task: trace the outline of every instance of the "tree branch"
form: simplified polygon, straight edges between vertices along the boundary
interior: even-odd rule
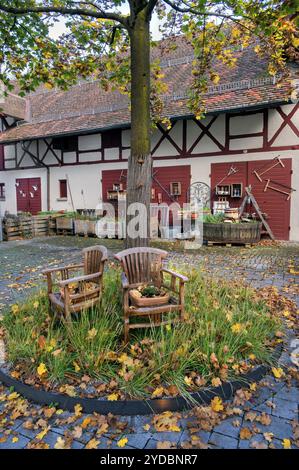
[[[42,7],[44,6],[36,7],[15,7],[7,6],[0,4],[0,10],[13,15],[24,15],[32,13],[56,13],[64,15],[77,16],[83,16],[95,18],[100,19],[116,21],[117,22],[128,28],[127,21],[125,17],[117,13],[108,11],[106,12],[98,8],[97,7],[98,11],[88,10],[90,9],[78,8],[50,7]]]
[[[152,13],[154,9],[158,2],[158,0],[149,0],[148,2],[147,9],[147,13],[149,17]]]
[[[195,9],[191,7],[189,7],[183,8],[179,6],[171,0],[164,0],[164,2],[176,11],[180,13],[190,13],[198,16],[202,16],[209,17],[207,16],[223,18],[234,20],[234,15],[232,14],[217,13],[217,12],[202,10]],[[243,16],[241,17],[245,18],[250,19],[249,17]]]

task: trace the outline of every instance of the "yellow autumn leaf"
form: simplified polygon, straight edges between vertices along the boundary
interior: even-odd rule
[[[36,300],[33,304],[33,308],[36,309],[39,307],[39,302],[37,301]]]
[[[213,84],[217,85],[218,84],[220,80],[220,76],[216,73],[212,73],[210,76],[211,80],[213,83]]]
[[[290,439],[285,439],[287,438],[283,439],[282,444],[285,450],[286,449],[290,449],[291,447],[291,443]]]
[[[145,431],[149,431],[150,427],[150,424],[145,424],[143,427],[143,428]]]
[[[240,323],[236,323],[231,326],[231,331],[234,333],[239,333],[241,332],[243,328],[241,324]]]
[[[214,387],[217,387],[221,385],[222,383],[220,378],[218,377],[214,378],[213,378],[211,382]]]
[[[19,312],[20,310],[18,305],[14,304],[13,306],[12,304],[11,310],[13,314],[15,314]]]
[[[46,435],[50,429],[50,426],[48,426],[39,433],[36,435],[36,439],[38,440],[42,440]]]
[[[20,396],[17,392],[13,392],[7,396],[7,400],[11,401],[16,399]]]
[[[158,387],[153,391],[152,396],[152,398],[159,397],[161,397],[163,395],[164,389],[163,387]]]
[[[81,414],[83,409],[81,405],[80,404],[76,404],[74,408],[75,414],[75,416],[79,417]]]
[[[282,377],[284,373],[282,368],[277,368],[273,367],[272,370],[272,374],[273,372],[274,377],[278,379]]]
[[[75,371],[75,372],[79,372],[81,369],[77,362],[75,361],[74,360],[73,364]]]
[[[19,438],[17,437],[13,437],[12,439],[12,443],[15,443],[19,441]]]
[[[86,417],[83,421],[81,427],[84,429],[86,429],[91,422],[91,418],[90,417]]]
[[[92,328],[92,329],[88,331],[87,338],[87,339],[91,340],[94,339],[97,334],[98,330],[94,328]]]
[[[175,424],[171,424],[169,427],[169,431],[176,432],[180,432],[181,430],[179,426]]]
[[[85,448],[88,449],[97,449],[100,442],[101,441],[94,439],[96,438],[93,438],[87,443]]]
[[[232,315],[233,317],[232,312],[231,314],[230,312],[226,314],[226,318],[229,323],[232,319]]]
[[[191,377],[185,376],[184,379],[184,383],[185,381],[186,385],[191,386],[193,383],[193,381]]]
[[[216,396],[216,398],[215,396],[211,402],[211,406],[212,410],[216,412],[223,411],[224,407],[223,408],[223,403],[221,398]]]
[[[50,82],[47,82],[44,84],[45,88],[46,88],[50,90],[54,87],[53,86]]]
[[[117,401],[119,396],[118,393],[113,393],[109,395],[107,396],[109,397],[107,397],[109,401]]]
[[[41,377],[47,373],[47,369],[45,364],[44,363],[40,363],[40,364],[37,369],[37,374]]]
[[[250,360],[253,361],[257,358],[256,357],[254,354],[250,354],[249,357]]]
[[[257,387],[257,384],[256,383],[252,383],[251,385],[250,383],[250,390],[252,391],[256,391]]]
[[[128,439],[127,438],[123,438],[121,439],[117,442],[117,446],[121,448],[126,447],[124,446],[128,443]]]

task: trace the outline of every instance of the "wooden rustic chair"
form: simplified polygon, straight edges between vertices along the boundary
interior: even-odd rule
[[[143,328],[168,324],[184,320],[184,286],[189,278],[165,268],[162,264],[167,255],[167,252],[159,249],[143,247],[123,250],[114,256],[121,264],[123,270],[122,275],[123,303],[124,315],[124,330],[125,342],[128,342],[130,329]],[[169,302],[164,305],[148,307],[138,307],[131,305],[129,293],[130,289],[135,289],[144,284],[152,284],[159,288],[162,287],[172,292]],[[139,323],[130,323],[130,320],[137,317],[149,317],[150,321]],[[162,315],[171,313],[172,312],[179,312],[179,318],[170,318],[163,320]],[[170,283],[166,283],[165,274],[170,275]]]
[[[44,270],[43,274],[47,276],[48,294],[50,307],[51,311],[63,316],[70,321],[71,314],[91,307],[96,304],[100,300],[102,292],[102,284],[104,265],[108,258],[106,248],[102,246],[96,246],[83,249],[83,263]],[[73,271],[77,272],[83,269],[83,275],[76,277],[69,277]],[[76,286],[76,292],[72,294],[72,287]],[[58,275],[59,279],[57,283],[53,277]],[[57,291],[57,287],[61,288]]]

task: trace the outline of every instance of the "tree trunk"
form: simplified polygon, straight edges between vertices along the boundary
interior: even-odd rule
[[[132,203],[142,203],[146,209],[146,219],[147,225],[145,234],[133,239],[128,232],[126,242],[127,247],[146,246],[149,244],[150,227],[150,208],[151,194],[152,172],[150,111],[150,19],[148,18],[145,9],[138,14],[130,32],[131,56],[131,153],[128,163],[127,190],[127,211]],[[134,216],[132,214],[127,216],[127,226]],[[145,218],[144,216],[141,223],[145,224]]]

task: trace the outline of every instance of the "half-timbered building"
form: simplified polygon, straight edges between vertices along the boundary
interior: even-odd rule
[[[283,81],[277,87],[277,77],[267,75],[267,64],[250,49],[238,52],[238,66],[229,69],[220,64],[214,66],[222,78],[218,85],[211,84],[205,97],[207,112],[205,119],[196,120],[187,106],[193,56],[192,49],[185,43],[175,50],[161,56],[161,67],[169,89],[164,97],[164,113],[171,119],[172,125],[169,130],[159,124],[152,134],[152,152],[154,164],[152,202],[187,202],[190,183],[203,182],[211,186],[211,202],[224,198],[231,207],[239,207],[244,196],[245,187],[250,185],[262,211],[266,213],[272,230],[277,239],[299,240],[299,119],[298,104],[290,99],[290,81]],[[130,116],[127,97],[115,91],[104,92],[96,81],[85,81],[71,87],[68,91],[40,89],[24,98],[11,94],[2,98],[0,146],[0,206],[2,214],[6,211],[13,213],[20,211],[35,213],[42,210],[94,209],[101,201],[108,201],[115,188],[125,190],[127,162],[130,152]],[[292,72],[296,77],[297,69],[292,64]]]

